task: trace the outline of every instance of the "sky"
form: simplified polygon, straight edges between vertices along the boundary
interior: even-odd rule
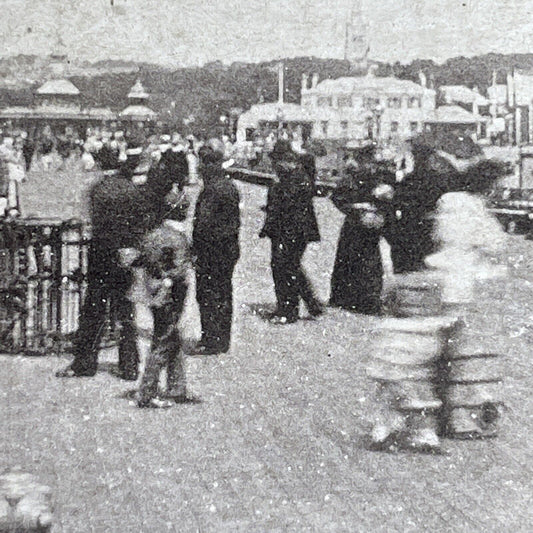
[[[45,55],[51,52],[60,36],[71,58],[80,60],[123,59],[153,62],[173,66],[189,66],[219,59],[228,64],[234,61],[261,61],[285,57],[308,56],[342,58],[344,53],[345,24],[354,1],[348,0],[115,0],[115,13],[111,7],[111,0],[0,0],[0,56],[7,56],[19,53]],[[459,55],[469,56],[491,52],[518,53],[533,52],[533,0],[359,0],[367,25],[371,59],[406,62],[419,58],[441,61]]]

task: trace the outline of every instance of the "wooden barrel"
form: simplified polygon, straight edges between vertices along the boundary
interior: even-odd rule
[[[392,315],[396,317],[426,317],[437,316],[442,313],[441,286],[438,278],[435,274],[427,272],[415,272],[413,273],[394,275],[394,282],[388,298],[388,306]]]
[[[446,389],[444,393],[444,410],[448,435],[457,438],[478,438],[496,435],[501,415],[501,407],[503,403],[501,367],[500,369],[501,358],[492,353],[457,356],[457,353],[452,353],[453,358],[447,361],[448,372]]]
[[[417,317],[415,318],[391,318],[383,320],[374,337],[373,356],[369,362],[367,372],[370,377],[383,385],[382,389],[391,408],[409,415],[408,413],[435,412],[442,408],[439,385],[439,368],[448,340],[459,323],[456,319],[449,317]]]

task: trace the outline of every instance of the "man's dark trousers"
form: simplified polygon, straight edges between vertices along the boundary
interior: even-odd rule
[[[232,278],[236,261],[218,257],[216,253],[198,256],[196,266],[196,295],[200,313],[202,332],[202,344],[211,349],[222,352],[226,352],[230,346],[233,305],[233,295]]]
[[[309,309],[313,310],[319,306],[315,297],[310,283],[302,267],[301,263],[307,244],[304,240],[274,237],[271,240],[272,251],[271,256],[271,266],[277,303],[277,313],[290,321],[297,320],[299,315],[299,298],[301,297]]]
[[[110,302],[111,314],[120,324],[119,351],[119,370],[122,376],[128,379],[137,379],[139,356],[136,341],[136,330],[134,320],[134,306],[128,298],[128,294],[134,277],[130,270],[121,266],[119,252],[107,243],[93,242],[89,249],[87,284],[87,288],[79,319],[79,325],[74,344],[73,350],[75,358],[71,366],[72,370],[79,375],[94,375],[97,369],[99,349],[105,326],[107,302]]]

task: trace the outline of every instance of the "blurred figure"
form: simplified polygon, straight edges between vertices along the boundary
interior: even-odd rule
[[[15,140],[13,137],[5,137],[0,147],[0,156],[2,168],[2,198],[3,196],[2,206],[4,213],[12,216],[16,216],[20,214],[19,192],[18,193],[19,185],[25,178],[24,164],[22,153],[22,139]]]
[[[264,226],[260,233],[260,237],[270,237],[272,250],[271,265],[277,302],[277,308],[270,318],[273,322],[281,324],[293,323],[299,319],[299,299],[302,298],[312,316],[319,316],[323,311],[322,305],[316,298],[301,264],[305,250],[309,242],[320,241],[320,236],[313,204],[315,190],[314,175],[309,171],[315,166],[309,160],[308,153],[303,157],[292,150],[290,142],[285,140],[279,140],[270,155],[278,179],[269,187],[266,211],[266,218]]]
[[[34,153],[35,151],[35,140],[33,136],[28,134],[27,132],[23,132],[22,136],[23,142],[22,151],[25,163],[25,168],[26,172],[30,171]]]
[[[52,132],[49,126],[46,126],[43,130],[40,137],[39,142],[39,147],[38,151],[41,157],[41,161],[44,169],[46,171],[50,170],[53,161],[53,157],[52,153],[54,149],[55,145],[55,140]]]
[[[239,238],[240,222],[239,193],[236,187],[226,175],[222,166],[224,145],[218,140],[212,140],[200,149],[200,171],[203,182],[203,188],[198,198],[195,210],[193,225],[193,249],[196,260],[196,294],[201,316],[202,338],[195,352],[201,354],[214,354],[227,352],[230,347],[233,306],[233,294],[232,279],[235,266],[240,255]]]
[[[193,136],[189,136],[187,139],[188,143],[186,155],[188,166],[188,177],[189,185],[198,185],[198,166],[199,162],[197,154],[196,154],[194,142],[195,140]]]

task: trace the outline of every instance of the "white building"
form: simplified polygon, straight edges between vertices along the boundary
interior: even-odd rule
[[[468,87],[461,85],[447,85],[439,87],[439,95],[442,101],[447,105],[458,105],[471,112],[475,115],[487,114],[490,103],[488,99],[480,93],[477,88],[471,89]]]
[[[362,140],[370,137],[385,142],[402,140],[422,131],[427,118],[431,116],[436,107],[436,94],[434,90],[408,80],[402,80],[390,77],[376,77],[372,68],[367,76],[357,77],[344,77],[333,80],[328,79],[318,83],[318,77],[314,75],[310,88],[305,75],[302,82],[301,106],[313,120],[312,136],[317,139],[332,140]]]

